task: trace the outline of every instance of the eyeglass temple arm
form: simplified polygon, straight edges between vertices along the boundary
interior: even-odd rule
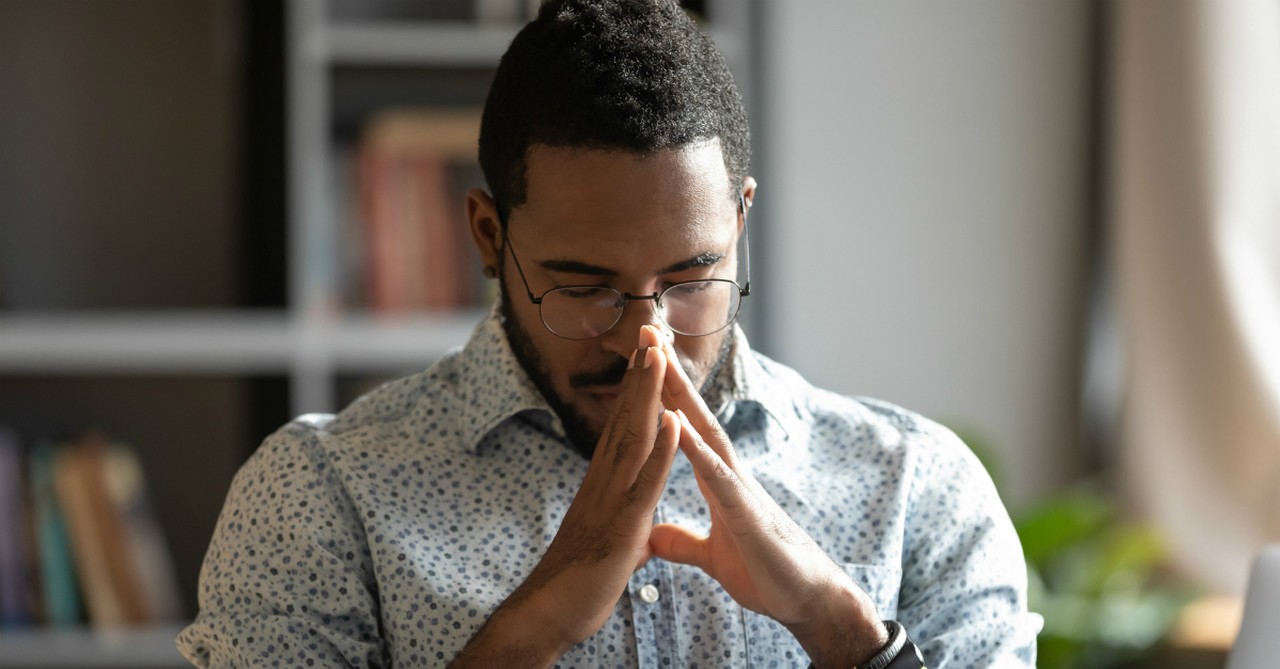
[[[528,297],[533,304],[537,305],[541,305],[542,301],[542,297],[535,297],[532,292],[517,256],[510,244],[508,233],[508,225],[505,217],[499,212],[499,218],[503,237],[504,251],[510,251],[512,257],[527,293]],[[498,211],[501,212],[501,207]]]
[[[744,262],[746,278],[745,285],[740,291],[741,296],[746,296],[750,294],[750,268],[749,255],[750,251],[749,238],[749,228],[747,224],[747,218],[748,206],[745,200],[745,195],[741,190],[739,195],[740,205],[740,209],[743,219],[744,253]]]

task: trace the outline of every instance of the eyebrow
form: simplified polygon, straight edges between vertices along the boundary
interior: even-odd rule
[[[609,277],[618,277],[618,272],[611,269],[575,260],[555,259],[539,261],[538,265],[549,271],[563,273]],[[658,274],[669,274],[696,268],[711,266],[717,264],[725,258],[724,254],[713,252],[705,252],[691,258],[673,264],[659,270]]]

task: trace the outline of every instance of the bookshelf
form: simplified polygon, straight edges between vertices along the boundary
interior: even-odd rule
[[[338,0],[278,0],[278,23],[266,22],[280,50],[279,109],[284,136],[278,179],[283,216],[259,215],[251,229],[229,205],[215,221],[173,213],[163,221],[168,237],[139,228],[130,238],[153,253],[181,255],[174,263],[187,269],[187,279],[172,279],[160,265],[142,276],[152,293],[138,300],[95,297],[94,284],[105,273],[126,274],[109,263],[56,277],[72,287],[47,300],[28,288],[46,275],[19,266],[25,237],[14,234],[18,253],[0,254],[0,420],[33,438],[58,438],[75,424],[94,424],[138,448],[160,521],[172,545],[188,615],[195,612],[194,592],[200,562],[230,477],[266,434],[297,414],[334,411],[377,382],[416,371],[464,341],[484,313],[483,299],[461,309],[400,314],[375,313],[343,302],[343,209],[352,193],[341,166],[368,117],[387,107],[479,109],[497,61],[520,25],[517,21],[483,22],[470,19],[472,0],[426,3]],[[172,643],[179,626],[161,625],[123,631],[30,629],[0,631],[0,665],[26,667],[182,667]],[[692,3],[725,51],[746,95],[753,80],[745,52],[753,3],[728,0]],[[163,6],[128,0],[95,10],[94,0],[80,0],[75,29],[84,32],[113,13],[136,19],[160,32],[191,19],[176,15],[194,5]],[[259,1],[198,0],[211,22],[233,23]],[[103,219],[73,216],[60,234],[90,252]],[[244,285],[275,281],[262,271],[280,273],[280,294],[245,298]],[[19,0],[4,7],[0,23],[35,8],[42,0]],[[242,127],[213,135],[218,141],[254,142],[254,133]],[[245,83],[239,92],[250,107],[262,92]],[[18,85],[0,76],[0,97],[8,97]],[[79,126],[94,112],[86,109],[66,122]],[[220,164],[229,171],[246,169],[225,156]],[[122,279],[113,281],[119,295],[132,295]],[[221,199],[236,198],[233,188],[222,183]],[[18,218],[15,231],[33,224]],[[13,55],[0,46],[0,60]],[[57,183],[57,171],[42,176]]]
[[[176,624],[136,630],[97,631],[88,629],[64,630],[37,629],[18,632],[0,632],[0,656],[4,657],[3,666],[13,669],[61,669],[72,667],[83,669],[175,669],[181,667],[190,667],[176,650],[174,640],[181,628]]]

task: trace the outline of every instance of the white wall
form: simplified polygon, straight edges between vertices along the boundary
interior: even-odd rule
[[[768,350],[821,385],[840,392],[880,397],[983,435],[1001,461],[1008,499],[1016,505],[1069,478],[1079,469],[1077,430],[1082,287],[1089,202],[1091,5],[1087,0],[876,0],[763,2],[763,127],[757,125],[763,181],[759,201],[769,225],[767,281],[757,282],[770,314],[764,332]]]

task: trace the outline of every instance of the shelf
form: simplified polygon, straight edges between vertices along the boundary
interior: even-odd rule
[[[336,369],[396,368],[428,364],[454,346],[463,344],[485,311],[478,308],[438,315],[388,316],[352,316],[332,321],[308,322],[281,312],[220,312],[47,314],[0,317],[0,373],[71,374],[100,373],[286,373],[298,367]]]
[[[288,367],[292,337],[287,317],[277,313],[214,312],[144,313],[93,313],[78,312],[65,314],[8,315],[0,318],[0,372],[69,373],[177,371],[204,372],[280,372]]]
[[[455,313],[435,315],[418,315],[399,317],[352,316],[332,325],[312,329],[312,335],[320,341],[321,349],[332,361],[333,366],[342,371],[363,371],[381,368],[390,369],[407,366],[418,365],[424,368],[452,348],[466,343],[475,327],[486,315],[487,309],[477,308]]]
[[[181,628],[178,624],[143,628],[110,630],[35,628],[0,632],[0,662],[6,667],[29,669],[49,669],[71,667],[87,669],[130,668],[144,669],[190,667],[176,649],[175,639]]]
[[[318,29],[311,34],[306,52],[316,60],[333,65],[456,67],[494,68],[522,25],[489,25],[457,22],[453,23],[345,23]],[[727,30],[712,26],[708,32],[727,59],[733,63],[742,59],[744,47],[739,36]]]
[[[471,67],[494,68],[519,29],[520,25],[480,25],[468,23],[406,23],[393,24],[363,23],[338,24],[317,30],[312,37],[314,41],[308,50],[314,58],[336,65],[390,65],[448,67]]]

